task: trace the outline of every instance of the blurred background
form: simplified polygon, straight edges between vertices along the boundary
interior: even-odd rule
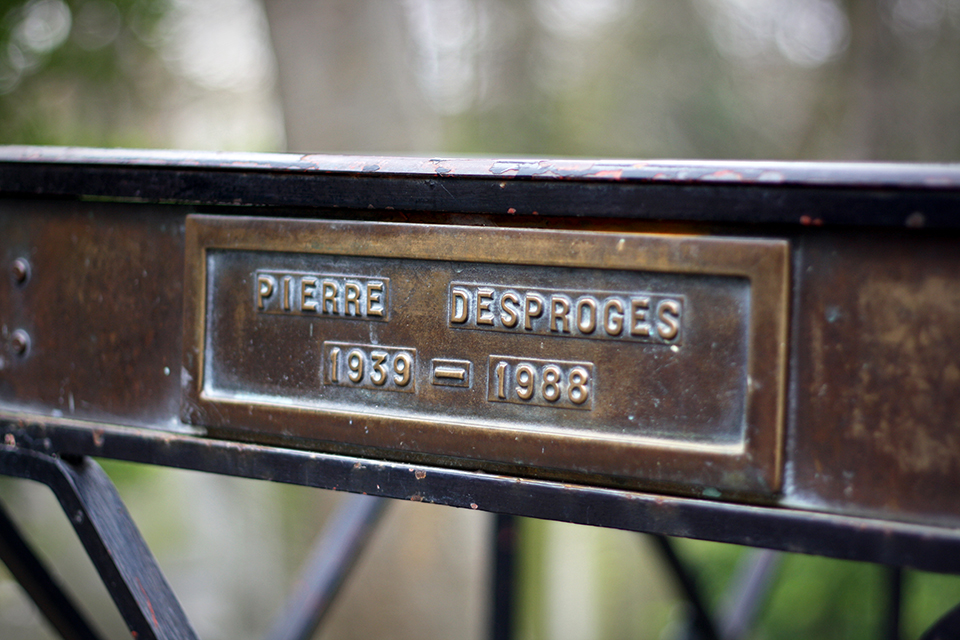
[[[327,153],[819,160],[955,161],[960,157],[960,0],[317,0],[2,0],[0,4],[0,143]],[[104,461],[202,638],[262,638],[279,609],[315,536],[340,496],[314,490]],[[483,638],[487,633],[490,515],[421,504],[393,504],[318,638]],[[522,520],[518,633],[523,638],[681,638],[687,610],[651,541],[637,534]],[[881,636],[886,594],[882,567],[786,554],[779,563],[752,638],[873,638]],[[1,498],[108,637],[127,637],[125,628],[53,498],[45,488],[2,478]],[[960,600],[960,580],[906,571],[902,629],[910,639]],[[722,609],[724,588],[748,552],[727,546],[678,540],[677,549],[704,585],[709,606]],[[0,570],[0,638],[54,638],[5,571]]]

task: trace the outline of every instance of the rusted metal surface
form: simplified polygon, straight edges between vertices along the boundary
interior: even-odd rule
[[[0,406],[33,410],[47,414],[117,421],[125,424],[175,426],[178,407],[182,315],[183,217],[171,209],[150,205],[138,207],[136,217],[110,204],[1,200],[0,205],[0,261],[7,276],[0,279]],[[16,273],[16,262],[29,260],[29,277],[20,281]]]
[[[957,522],[960,512],[960,442],[960,240],[956,235],[907,236],[890,233],[819,232],[805,236],[798,246],[794,380],[795,412],[788,438],[786,502],[835,511],[868,513],[883,516]]]
[[[678,235],[604,234],[440,226],[192,216],[187,221],[184,420],[228,436],[239,431],[249,440],[265,434],[320,448],[349,445],[379,449],[388,458],[407,452],[515,466],[527,475],[606,476],[609,482],[674,486],[674,490],[772,494],[779,486],[787,312],[787,244],[779,241]]]

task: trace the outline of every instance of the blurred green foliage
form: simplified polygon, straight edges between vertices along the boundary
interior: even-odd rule
[[[688,636],[690,612],[667,565],[647,535],[583,528],[583,535],[572,539],[562,532],[572,526],[522,518],[518,566],[520,585],[516,629],[519,639],[537,640],[569,635],[557,622],[557,596],[570,588],[576,593],[590,593],[582,586],[598,580],[602,586],[581,609],[597,619],[593,637],[605,639],[640,639],[679,640]],[[873,640],[887,636],[891,570],[885,566],[806,555],[783,553],[773,571],[768,590],[762,595],[751,629],[744,640],[803,640],[814,638],[829,640]],[[674,538],[674,548],[698,586],[706,605],[718,623],[738,567],[753,550],[733,545]],[[914,640],[960,601],[960,577],[906,570],[902,572],[901,639]],[[584,564],[584,557],[592,575],[576,574],[577,584],[556,584],[558,563]]]
[[[784,554],[750,638],[796,640],[813,638],[832,639],[873,639],[885,637],[889,594],[889,569],[885,566],[797,554]],[[940,617],[960,602],[960,576],[945,575],[905,570],[902,579],[901,637],[907,640],[917,638]],[[737,562],[747,550],[736,546],[690,540],[676,539],[678,551],[699,579],[708,601],[714,610],[720,605]]]
[[[16,1],[0,1],[0,143],[18,144],[86,145],[95,146],[141,146],[149,141],[149,119],[167,77],[155,48],[156,30],[168,7],[166,0],[42,0]]]

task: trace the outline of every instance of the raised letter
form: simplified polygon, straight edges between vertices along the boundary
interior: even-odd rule
[[[352,382],[359,383],[363,379],[364,360],[364,356],[362,351],[358,349],[353,349],[347,356],[348,377]]]
[[[526,294],[525,299],[524,326],[525,330],[532,330],[532,320],[541,316],[543,311],[544,298],[535,293],[531,292]]]
[[[646,313],[649,308],[649,297],[640,297],[638,298],[631,298],[630,303],[631,314],[630,333],[633,336],[649,337],[651,328],[650,323],[646,321]]]
[[[668,299],[660,302],[657,309],[657,316],[659,320],[657,324],[657,331],[661,338],[665,340],[672,340],[678,335],[681,310],[680,303],[674,300]]]
[[[588,335],[592,333],[596,328],[597,314],[597,303],[593,298],[585,297],[578,300],[576,310],[576,319],[577,327],[581,333]],[[586,310],[586,315],[583,311]]]
[[[495,372],[497,379],[497,398],[506,399],[505,388],[506,370],[508,366],[507,362],[501,361],[496,366]]]
[[[450,305],[451,309],[450,314],[450,322],[460,324],[466,322],[469,316],[469,306],[470,296],[468,291],[459,287],[451,289],[451,294]]]
[[[318,304],[314,296],[316,292],[316,286],[318,282],[316,278],[309,276],[305,276],[301,278],[301,311],[311,311],[316,312],[318,308]]]
[[[385,363],[389,354],[381,351],[372,351],[370,355],[372,359],[372,371],[370,375],[370,379],[376,386],[382,386],[386,383],[388,375]]]
[[[411,377],[412,359],[406,352],[399,352],[396,356],[393,362],[393,369],[395,373],[394,377],[394,381],[397,386],[403,387],[409,384]]]
[[[493,300],[494,289],[486,287],[481,287],[477,289],[477,315],[476,324],[494,325],[494,315],[490,307]]]
[[[381,317],[384,315],[384,309],[382,297],[384,286],[383,281],[371,281],[367,283],[366,302],[366,315]]]
[[[292,279],[291,276],[283,276],[283,311],[290,311],[290,283]]]
[[[570,333],[570,318],[569,316],[571,304],[568,297],[561,295],[555,294],[551,296],[551,311],[549,329],[554,332]]]
[[[345,295],[344,315],[362,315],[359,301],[360,299],[361,289],[359,285],[353,282],[347,282],[344,287]],[[353,313],[351,314],[350,310],[351,304],[353,307]]]
[[[604,329],[609,336],[620,336],[623,326],[623,315],[624,307],[621,301],[616,298],[610,298],[605,301],[603,308]]]
[[[322,281],[322,313],[326,314],[330,313],[335,314],[339,314],[338,303],[338,286],[335,281],[327,280]],[[332,305],[332,310],[328,311],[328,301]]]
[[[501,300],[501,322],[504,327],[511,328],[517,325],[519,318],[519,298],[516,293],[509,291],[502,295]],[[513,302],[514,308],[507,306],[508,301]]]
[[[528,400],[533,396],[535,389],[535,371],[532,365],[525,363],[520,363],[515,370],[515,377],[517,384],[515,390],[519,398],[523,400]]]
[[[577,405],[583,404],[588,399],[589,393],[589,373],[584,367],[576,366],[570,370],[569,379],[571,384],[568,388],[568,396],[571,402]]]
[[[541,387],[541,391],[543,398],[549,402],[554,402],[559,399],[562,393],[562,371],[556,364],[550,364],[543,368],[543,381]]]
[[[330,352],[330,358],[331,362],[330,369],[330,378],[332,383],[338,383],[339,357],[341,351],[339,347],[333,347]]]
[[[258,299],[257,308],[263,311],[265,307],[264,302],[265,298],[269,298],[273,295],[274,289],[276,283],[275,278],[267,274],[258,274]]]

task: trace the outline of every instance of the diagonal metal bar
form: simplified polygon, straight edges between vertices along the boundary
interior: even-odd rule
[[[385,499],[362,495],[350,495],[340,505],[318,538],[299,581],[297,589],[267,635],[268,640],[310,640],[331,605],[341,586],[369,539],[389,502]]]
[[[55,630],[66,640],[99,640],[99,636],[64,590],[24,539],[19,530],[4,508],[0,504],[0,558],[24,590],[34,602]]]
[[[9,446],[0,446],[0,473],[41,482],[49,486],[56,496],[131,632],[139,640],[196,640],[196,636],[176,598],[109,478],[95,462],[88,458],[79,458],[73,463],[45,454]]]
[[[716,627],[700,595],[699,589],[693,576],[684,565],[666,536],[653,535],[662,556],[668,564],[677,583],[693,610],[692,626],[695,633],[691,636],[700,640],[719,640]]]
[[[772,584],[774,575],[782,559],[782,554],[766,549],[754,549],[744,554],[734,573],[728,588],[729,599],[721,609],[720,620],[720,632],[722,640],[736,640],[747,636]]]
[[[958,605],[946,613],[938,620],[922,635],[920,640],[956,640],[960,639],[960,605]]]

